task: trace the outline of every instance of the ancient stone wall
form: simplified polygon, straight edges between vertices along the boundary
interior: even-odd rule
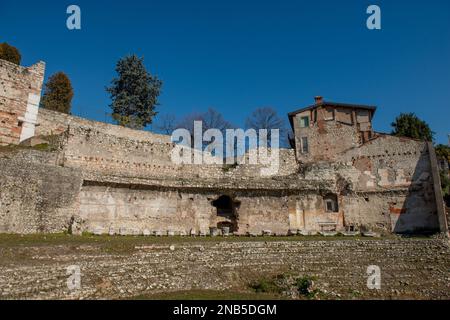
[[[430,181],[419,179],[414,190],[412,181],[395,187],[395,174],[390,181],[393,185],[389,187],[383,186],[381,175],[370,187],[361,176],[367,176],[363,168],[344,163],[340,164],[319,163],[310,166],[303,173],[270,179],[252,178],[220,170],[222,178],[208,177],[163,177],[153,174],[146,177],[139,169],[132,175],[127,171],[111,170],[110,166],[104,172],[87,167],[78,167],[66,161],[64,168],[60,167],[62,154],[23,150],[14,157],[8,156],[2,159],[6,164],[2,173],[6,178],[1,202],[3,208],[9,207],[7,216],[4,212],[4,232],[28,232],[37,228],[33,225],[28,226],[23,223],[11,228],[8,218],[24,216],[27,220],[32,214],[37,222],[42,220],[42,210],[32,201],[39,201],[40,194],[35,192],[34,186],[48,190],[53,190],[43,182],[51,182],[52,176],[59,177],[63,173],[64,179],[77,182],[75,187],[66,190],[58,188],[57,182],[53,189],[69,193],[65,197],[74,200],[69,203],[57,195],[51,204],[65,212],[60,223],[58,215],[48,215],[56,220],[49,222],[48,230],[54,232],[67,231],[70,219],[75,219],[73,227],[77,232],[86,231],[97,233],[132,234],[166,234],[171,231],[177,234],[208,233],[210,228],[217,227],[220,220],[212,202],[222,195],[227,195],[239,202],[235,219],[238,234],[262,234],[264,230],[282,235],[295,230],[314,231],[320,230],[322,224],[334,224],[338,231],[351,226],[356,230],[375,230],[383,232],[426,231],[438,230],[439,226],[433,199],[433,191],[424,187]],[[324,199],[329,193],[338,196],[338,209],[334,212],[327,212]],[[423,161],[421,172],[426,172],[427,155],[425,151],[414,156]],[[9,206],[7,197],[15,197],[17,206]],[[379,162],[376,156],[372,164],[376,170]],[[54,171],[58,174],[43,178],[46,174]],[[6,181],[16,181],[14,188]],[[20,197],[33,200],[20,202]],[[229,170],[245,170],[238,167]],[[33,188],[22,188],[22,184]],[[127,165],[120,164],[121,169]]]
[[[0,60],[0,145],[17,144],[22,141],[34,136],[37,115],[42,85],[44,77],[45,63],[39,62],[29,67],[23,67],[4,60]]]
[[[324,225],[332,225],[335,229],[375,230],[383,232],[414,232],[440,230],[431,172],[430,157],[426,144],[419,141],[382,135],[362,145],[358,126],[350,125],[349,113],[339,112],[330,121],[325,114],[309,128],[297,128],[300,122],[294,117],[294,129],[303,130],[308,134],[311,159],[300,158],[298,163],[294,150],[281,149],[278,170],[268,177],[261,174],[265,164],[248,165],[249,153],[245,164],[176,164],[170,159],[174,146],[169,136],[156,134],[88,120],[40,108],[36,135],[41,136],[60,135],[61,147],[48,155],[49,161],[42,161],[43,155],[23,150],[18,158],[2,157],[6,165],[1,173],[5,177],[0,208],[10,207],[2,215],[3,232],[32,232],[31,230],[65,231],[71,228],[78,232],[86,231],[98,233],[127,234],[208,233],[210,228],[218,227],[222,223],[231,223],[239,234],[262,234],[265,230],[282,235],[295,230],[312,231],[321,230]],[[221,217],[212,203],[221,196],[228,196],[237,204],[231,220]],[[35,221],[29,225],[10,223],[15,219]],[[57,189],[60,178],[69,181],[64,188]],[[20,204],[19,198],[29,199]],[[49,219],[47,228],[42,222]]]
[[[51,232],[65,232],[70,230],[79,233],[85,231],[101,234],[167,234],[171,232],[178,234],[200,233],[209,234],[210,228],[219,228],[220,223],[227,222],[236,225],[236,232],[243,234],[251,233],[260,235],[265,231],[280,234],[287,234],[289,230],[306,229],[318,229],[317,220],[330,218],[334,221],[336,215],[324,214],[322,195],[334,189],[333,181],[310,181],[300,178],[292,180],[292,176],[278,179],[249,179],[227,172],[223,175],[232,175],[221,179],[192,178],[179,179],[175,177],[163,179],[160,177],[146,178],[138,172],[135,176],[123,175],[118,171],[110,171],[108,175],[77,167],[61,166],[61,151],[40,151],[20,147],[16,149],[5,149],[0,154],[1,161],[5,164],[2,168],[2,187],[0,200],[2,232],[25,233],[42,231]],[[222,219],[212,202],[223,195],[228,196],[239,203],[232,219]]]
[[[217,214],[217,210],[211,203],[222,195],[230,195],[234,201],[239,202],[239,208],[236,209],[234,221],[226,220],[237,225],[236,234],[248,234],[261,235],[265,232],[283,235],[299,230],[312,231],[320,230],[320,222],[335,223],[339,231],[343,229],[343,219],[342,212],[325,212],[323,197],[308,191],[297,195],[288,195],[283,192],[239,191],[224,192],[220,190],[213,189],[205,191],[176,189],[178,190],[157,189],[148,187],[140,189],[124,187],[90,186],[84,186],[80,195],[80,216],[83,221],[83,230],[101,234],[153,234],[166,235],[170,233],[176,234],[209,234],[211,228],[219,228],[219,222],[223,222]]]
[[[0,233],[17,233],[60,232],[67,231],[72,217],[78,214],[77,203],[77,198],[82,181],[81,174],[78,170],[55,166],[55,154],[26,150],[9,150],[0,152]]]
[[[381,135],[359,147],[341,155],[341,161],[351,161],[350,170],[341,169],[340,174],[350,180],[353,186],[354,193],[346,197],[344,206],[346,222],[350,224],[358,224],[365,223],[367,227],[373,229],[377,227],[396,232],[414,232],[439,230],[436,202],[434,196],[433,180],[431,174],[431,162],[427,143],[410,139],[385,135]]]
[[[48,110],[40,109],[38,120],[37,135],[45,136],[67,132],[68,136],[63,152],[65,166],[82,168],[86,170],[106,174],[146,177],[179,178],[190,176],[200,178],[229,178],[246,176],[261,179],[261,169],[271,165],[262,163],[250,165],[248,160],[242,165],[175,164],[170,158],[175,145],[171,141],[170,136],[156,134],[146,131],[133,130],[115,125],[92,121]],[[293,150],[281,149],[280,153],[278,170],[274,172],[274,176],[286,176],[294,174],[298,171],[298,167]]]

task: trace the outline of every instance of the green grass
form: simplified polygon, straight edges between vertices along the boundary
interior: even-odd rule
[[[242,291],[237,291],[229,290],[225,291],[207,290],[192,290],[188,291],[181,291],[164,293],[150,294],[145,294],[128,298],[128,300],[279,300],[284,298],[279,295],[271,293],[261,293]]]
[[[14,145],[0,146],[0,152],[15,152],[21,150],[29,150],[48,151],[54,151],[54,149],[47,143],[41,143],[43,144],[38,144],[34,146]]]
[[[334,237],[312,236],[268,236],[262,237],[234,236],[225,237],[219,236],[215,237],[205,236],[198,236],[194,237],[188,236],[116,236],[102,235],[98,236],[87,233],[83,233],[83,235],[74,235],[59,233],[61,234],[32,234],[28,235],[6,234],[0,234],[0,249],[6,249],[11,250],[15,248],[26,247],[43,247],[62,246],[70,250],[75,249],[79,246],[90,246],[101,252],[109,254],[129,254],[135,252],[139,246],[157,245],[164,246],[168,246],[174,244],[214,244],[222,242],[265,242],[288,241],[345,241],[359,239],[363,237]],[[363,238],[369,240],[374,240],[377,238]]]
[[[281,293],[283,289],[279,287],[275,280],[276,279],[271,279],[263,278],[254,283],[250,284],[250,288],[252,288],[255,292],[256,293],[273,293],[271,294],[277,293]]]
[[[114,235],[116,236],[102,235],[99,236],[86,233],[80,236],[61,233],[56,234],[32,234],[28,235],[8,234],[0,234],[0,247],[13,246],[24,246],[31,245],[35,246],[44,245],[61,245],[70,244],[77,245],[90,244],[94,245],[99,244],[107,245],[122,244],[138,245],[155,244],[188,243],[246,242],[263,242],[286,241],[350,241],[358,239],[361,240],[378,240],[381,238],[360,237],[326,236],[262,236],[258,237],[236,236],[222,237],[198,236],[194,237],[188,236],[125,236]]]

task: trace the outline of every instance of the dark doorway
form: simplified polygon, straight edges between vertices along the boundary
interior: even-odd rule
[[[233,203],[232,199],[229,196],[223,195],[217,199],[212,202],[212,204],[217,210],[217,215],[220,216],[224,216],[226,217],[233,214]]]
[[[237,231],[237,220],[236,209],[241,203],[233,201],[232,197],[225,195],[221,195],[217,200],[212,201],[212,205],[216,208],[217,218],[217,228],[221,229],[224,227],[229,227],[229,232],[233,232]]]

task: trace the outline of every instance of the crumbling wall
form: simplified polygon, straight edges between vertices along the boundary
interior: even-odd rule
[[[23,67],[7,61],[0,59],[0,145],[16,144],[34,135],[36,121],[42,85],[44,77],[45,63],[39,62],[29,67]]]
[[[183,234],[198,233],[208,234],[211,228],[216,228],[221,221],[212,202],[223,195],[229,196],[237,205],[234,215],[238,234],[249,234],[260,235],[266,232],[285,235],[290,231],[304,230],[311,231],[321,230],[321,223],[334,223],[334,227],[338,230],[343,230],[343,218],[342,209],[335,212],[325,212],[323,195],[309,191],[297,193],[280,190],[265,191],[261,190],[232,190],[173,188],[138,185],[126,185],[102,184],[92,181],[86,181],[80,194],[80,217],[82,221],[82,231],[107,234],[167,234],[171,232],[175,234]]]
[[[321,153],[332,154],[334,162],[325,157],[320,161],[299,165],[292,150],[280,150],[279,171],[272,177],[261,177],[262,164],[254,165],[178,165],[171,161],[170,154],[174,146],[169,136],[155,134],[87,120],[47,110],[40,110],[38,135],[65,133],[63,147],[44,160],[42,155],[24,150],[18,158],[2,157],[5,164],[0,173],[3,177],[2,204],[2,232],[32,232],[43,231],[58,232],[72,228],[81,231],[132,234],[138,233],[199,232],[206,233],[220,221],[211,202],[223,195],[228,195],[241,204],[235,211],[239,234],[251,233],[260,234],[265,230],[284,235],[290,230],[318,231],[323,224],[334,225],[338,231],[351,226],[357,229],[379,230],[385,232],[413,232],[439,230],[428,149],[424,142],[383,135],[359,147],[355,147],[358,136],[354,131],[354,127],[334,121],[326,121],[322,129],[319,121],[312,139],[317,139],[317,144],[325,143]],[[337,211],[326,210],[324,199],[327,194],[337,198]],[[325,145],[342,143],[331,151]],[[350,149],[339,153],[343,145]],[[341,122],[349,120],[343,115]]]
[[[425,142],[404,138],[386,135],[380,135],[375,139],[361,146],[341,155],[340,161],[347,164],[339,170],[339,174],[345,177],[352,185],[352,193],[347,195],[344,199],[344,211],[346,223],[372,229],[383,229],[390,232],[408,232],[435,231],[439,230],[436,202],[434,197],[433,180],[431,174],[431,164],[428,147]]]
[[[346,225],[350,226],[354,226],[358,229],[377,231],[387,233],[391,232],[400,233],[414,233],[435,232],[439,230],[439,226],[435,212],[432,206],[424,200],[421,194],[402,191],[400,192],[393,192],[357,194],[343,198],[343,203]]]
[[[192,231],[197,234],[200,232],[209,233],[210,221],[214,209],[207,199],[214,199],[211,194],[192,194],[182,191],[141,186],[119,185],[120,186],[100,185],[94,182],[87,182],[82,188],[80,195],[80,218],[82,219],[83,231],[108,234],[163,234],[167,235],[168,231],[180,234],[188,234]]]
[[[83,186],[80,196],[80,216],[83,222],[83,230],[98,233],[145,234],[167,234],[171,232],[175,234],[188,234],[192,232],[196,234],[209,234],[211,228],[216,228],[221,220],[218,216],[217,210],[211,203],[222,195],[230,195],[239,205],[235,213],[235,217],[238,228],[236,233],[243,234],[252,233],[261,235],[264,230],[279,234],[287,234],[290,227],[289,224],[287,198],[282,194],[269,194],[253,191],[240,191],[200,190],[157,188],[149,186],[111,185],[99,185],[94,182],[88,182]]]
[[[44,136],[66,132],[68,137],[63,152],[64,165],[98,173],[131,176],[173,178],[191,177],[226,179],[244,176],[258,178],[264,178],[261,173],[261,168],[270,167],[272,163],[249,164],[248,154],[244,164],[240,165],[214,164],[175,164],[170,157],[175,146],[171,141],[171,136],[156,134],[146,131],[133,130],[120,126],[97,122],[42,109],[39,113],[39,124],[36,134]],[[278,165],[273,173],[274,176],[286,176],[294,174],[298,171],[298,167],[293,150],[279,149]]]
[[[58,167],[54,165],[55,154],[44,152],[12,150],[0,152],[0,233],[19,233],[58,232],[67,231],[72,216],[78,215],[77,203],[77,198],[82,181],[80,172],[74,169]],[[29,161],[31,156],[36,162]]]

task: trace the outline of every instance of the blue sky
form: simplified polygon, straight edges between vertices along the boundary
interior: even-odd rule
[[[414,112],[421,118],[427,121],[435,132],[437,143],[446,143],[450,125],[450,0],[410,1],[366,1],[356,0],[334,1],[262,1],[229,0],[151,1],[19,1],[1,0],[0,5],[0,42],[6,41],[21,49],[23,65],[30,65],[41,59],[47,63],[46,77],[60,70],[68,74],[74,87],[73,114],[104,121],[110,101],[104,89],[114,75],[114,67],[117,60],[126,54],[135,53],[144,57],[147,68],[165,82],[158,109],[160,113],[185,114],[213,107],[223,113],[226,119],[239,126],[243,126],[246,116],[257,107],[272,106],[282,115],[312,103],[314,95],[322,95],[328,101],[369,104],[378,106],[374,124],[377,131],[390,131],[390,124],[400,112]],[[66,27],[66,7],[71,4],[79,4],[82,14],[82,31],[69,31]],[[366,9],[371,3],[381,6],[382,30],[367,30],[366,25]]]

